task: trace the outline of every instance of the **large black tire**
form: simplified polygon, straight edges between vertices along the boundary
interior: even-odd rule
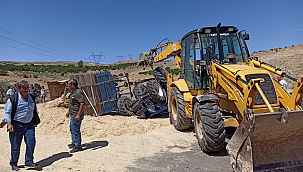
[[[192,128],[192,119],[186,117],[184,101],[184,99],[183,95],[177,88],[173,87],[170,96],[170,105],[169,103],[170,109],[169,115],[171,123],[172,123],[177,130],[182,131],[190,128],[191,126]]]
[[[158,83],[160,83],[161,87],[162,86],[167,84],[167,72],[161,67],[156,67],[158,68],[154,69],[153,74]]]
[[[166,94],[159,83],[155,80],[150,80],[149,82],[148,80],[147,86],[147,90],[149,93],[150,99],[155,103],[162,102],[166,100]]]
[[[225,133],[224,122],[222,118],[222,114],[218,105],[214,102],[208,101],[209,102],[198,103],[200,102],[195,103],[194,108],[194,126],[197,140],[202,151],[207,152],[217,152],[222,149],[225,145]]]
[[[142,115],[144,113],[145,109],[145,107],[143,106],[141,101],[139,100],[135,100],[134,104],[133,102],[132,112],[133,112],[138,116]]]
[[[137,99],[146,93],[146,86],[140,83],[138,83],[138,84],[134,86],[133,91],[135,98]]]
[[[117,104],[118,108],[120,114],[124,116],[130,116],[134,115],[130,106],[132,103],[132,101],[130,97],[125,96],[121,96],[118,100]]]

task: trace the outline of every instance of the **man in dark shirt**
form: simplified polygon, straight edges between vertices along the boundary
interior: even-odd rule
[[[72,79],[68,81],[68,88],[70,89],[71,93],[70,95],[69,106],[68,105],[69,110],[66,114],[66,118],[70,118],[70,129],[72,141],[72,143],[68,145],[70,148],[74,148],[69,152],[72,153],[83,150],[83,149],[81,145],[81,134],[80,129],[84,114],[84,106],[85,108],[84,95],[82,89],[78,88],[78,82],[74,79]]]

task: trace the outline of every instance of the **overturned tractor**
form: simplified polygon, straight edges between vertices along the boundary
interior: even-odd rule
[[[135,99],[130,98],[132,97],[124,96],[120,97],[117,103],[118,108],[121,115],[128,116],[137,115],[141,119],[153,118],[162,114],[167,110],[167,93],[166,82],[167,84],[166,74],[165,70],[159,67],[154,70],[154,79],[149,80],[146,84],[140,83],[135,82],[133,92]]]

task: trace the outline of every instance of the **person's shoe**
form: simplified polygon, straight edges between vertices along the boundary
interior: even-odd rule
[[[75,147],[75,144],[71,143],[72,144],[68,144],[68,147],[71,149]]]
[[[25,164],[26,167],[35,168],[39,167],[39,164],[31,163],[33,164]]]
[[[12,167],[13,172],[14,171],[19,171],[20,169],[18,166],[14,165]]]
[[[74,147],[70,152],[71,153],[73,153],[84,150],[81,146],[76,146],[78,147]]]

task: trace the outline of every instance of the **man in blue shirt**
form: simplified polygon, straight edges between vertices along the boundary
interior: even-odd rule
[[[12,170],[17,171],[20,169],[17,165],[20,153],[20,148],[23,137],[24,137],[26,145],[25,166],[36,168],[38,166],[33,161],[34,157],[33,156],[36,142],[35,135],[35,127],[32,119],[34,115],[34,111],[36,104],[32,98],[29,94],[29,86],[28,82],[24,80],[20,80],[17,85],[19,91],[16,96],[18,96],[18,102],[15,115],[11,114],[13,109],[13,105],[9,98],[4,111],[4,117],[3,121],[7,123],[7,131],[9,132],[9,136],[11,147],[11,158],[10,163]],[[14,117],[12,120],[12,115]]]

